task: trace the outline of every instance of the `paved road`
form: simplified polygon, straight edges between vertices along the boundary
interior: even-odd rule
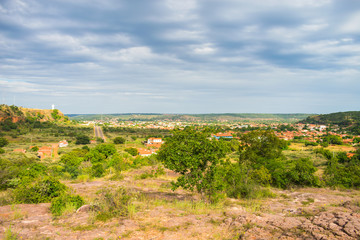
[[[105,137],[102,130],[100,126],[96,126],[95,124],[94,129],[96,139],[97,138],[101,138],[105,141],[103,142],[107,141],[105,139]]]

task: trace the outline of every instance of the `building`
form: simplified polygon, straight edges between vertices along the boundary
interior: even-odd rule
[[[17,152],[26,153],[26,150],[24,149],[14,149],[13,152]]]
[[[38,153],[38,157],[42,159],[47,158],[47,157],[50,158],[52,157],[53,150],[52,147],[42,146],[44,147],[40,147],[37,153]]]
[[[152,148],[156,148],[157,149],[161,147],[161,146],[164,142],[163,143],[162,138],[149,138],[145,144],[145,146]]]
[[[229,132],[225,133],[220,133],[214,134],[211,136],[217,139],[223,138],[226,139],[233,139],[233,132]]]
[[[59,148],[60,147],[67,147],[68,146],[68,142],[65,140],[61,141],[58,143]]]
[[[138,154],[141,156],[149,156],[155,153],[156,153],[157,149],[150,149],[138,148],[137,151],[138,149]]]

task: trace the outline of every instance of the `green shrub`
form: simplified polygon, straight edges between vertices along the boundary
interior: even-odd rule
[[[86,146],[84,146],[80,149],[83,149],[87,151],[90,151],[90,148],[89,147],[85,145]]]
[[[30,151],[33,152],[37,152],[39,149],[39,147],[35,146],[31,148]]]
[[[62,215],[65,209],[73,207],[75,210],[81,207],[85,203],[83,199],[78,195],[64,194],[52,199],[51,202],[51,206],[50,208],[51,212],[54,216],[58,216]]]
[[[287,173],[288,180],[291,184],[299,186],[319,186],[319,181],[318,177],[313,174],[318,170],[316,169],[318,168],[314,167],[313,163],[310,159],[304,158],[300,158],[302,159],[295,160],[289,171]]]
[[[124,160],[124,158],[117,153],[113,155],[109,161],[108,164],[109,167],[113,167],[116,171],[120,172],[130,168],[130,164]]]
[[[0,147],[0,154],[6,153],[5,152],[5,150],[4,149]]]
[[[115,137],[113,141],[114,143],[115,144],[124,144],[126,140],[124,139],[126,138],[120,137],[116,137],[116,139]]]
[[[76,142],[74,143],[78,145],[83,144],[89,144],[90,142],[90,138],[88,136],[84,135],[78,135],[76,138]]]
[[[2,137],[0,137],[0,147],[3,147],[9,144],[8,140],[6,138]]]
[[[96,146],[95,149],[96,150],[100,153],[105,155],[106,159],[107,158],[110,156],[111,156],[116,153],[116,150],[115,145],[111,144],[100,144]]]
[[[128,207],[130,203],[131,198],[127,191],[124,188],[120,187],[114,192],[113,192],[108,189],[101,190],[98,194],[99,195],[97,199],[96,200],[95,205],[99,207],[99,211],[97,211],[96,219],[102,221],[106,221],[114,217],[125,217],[129,215]]]
[[[305,146],[318,146],[318,143],[309,141],[305,141]]]
[[[338,154],[338,155],[328,160],[326,168],[324,174],[324,178],[327,185],[334,187],[356,188],[360,188],[360,155],[358,152],[354,157],[346,159],[341,159],[342,154]]]
[[[13,158],[5,159],[0,159],[0,189],[13,188],[17,186],[20,181],[24,180],[24,178],[31,180],[32,177],[36,177],[40,175],[46,175],[44,168],[46,168],[44,165],[37,163],[37,158],[28,158],[24,155],[22,156],[17,156]]]
[[[41,177],[37,179],[32,183],[26,182],[20,184],[14,191],[15,201],[18,203],[37,203],[50,202],[52,198],[59,196],[66,191],[67,187],[63,184],[53,177],[45,176],[47,177]]]
[[[85,159],[86,161],[90,161],[93,164],[97,163],[104,162],[106,158],[106,156],[98,151],[99,150],[93,149],[91,150],[86,154]]]
[[[130,147],[132,148],[127,148],[123,151],[125,151],[132,155],[133,156],[139,155],[138,154],[138,150],[135,148]]]
[[[96,163],[95,165],[94,163],[91,169],[91,173],[92,177],[102,177],[105,172],[104,168],[102,163]]]

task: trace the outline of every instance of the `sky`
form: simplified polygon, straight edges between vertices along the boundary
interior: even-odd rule
[[[254,113],[324,113],[360,110],[360,0],[147,0],[0,0],[0,103],[33,108],[50,109],[52,104],[64,113]]]

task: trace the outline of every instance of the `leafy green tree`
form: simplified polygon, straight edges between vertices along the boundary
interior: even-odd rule
[[[96,150],[101,153],[107,158],[110,156],[112,156],[115,152],[116,154],[116,149],[114,145],[112,144],[100,144],[96,146],[95,149]]]
[[[133,147],[124,149],[124,151],[125,151],[132,155],[133,156],[139,155],[138,154],[138,150],[135,148],[131,148]]]
[[[116,139],[115,137],[113,141],[114,143],[115,144],[124,144],[125,142],[125,138],[121,137],[116,137]]]
[[[98,151],[98,150],[93,149],[87,153],[85,157],[86,162],[87,161],[89,161],[93,164],[97,163],[102,162],[106,159],[106,156]]]
[[[289,183],[290,184],[300,186],[319,186],[319,181],[318,177],[313,174],[318,170],[316,169],[318,168],[314,167],[313,163],[310,159],[306,158],[302,158],[294,161],[291,166],[289,171],[287,172],[287,176]]]
[[[323,142],[327,142],[328,144],[341,145],[343,144],[342,138],[340,136],[334,135],[329,135],[331,134],[327,135],[322,138]]]
[[[285,142],[281,140],[270,130],[256,130],[242,136],[241,138],[242,142],[242,146],[240,147],[239,168],[246,169],[246,173],[241,173],[244,174],[245,183],[254,181],[258,183],[271,183],[271,185],[284,188],[294,185],[311,186],[318,186],[319,180],[314,174],[317,170],[309,159],[300,159],[293,162],[287,161],[282,152]],[[271,180],[269,181],[269,176],[271,176]],[[254,175],[255,172],[258,176]],[[268,170],[267,172],[264,167]]]
[[[252,164],[258,164],[263,165],[263,163],[269,160],[278,158],[283,157],[282,153],[282,149],[284,144],[284,142],[275,135],[273,131],[269,130],[257,130],[249,132],[241,137],[241,142],[243,143],[240,148],[240,155],[239,159],[240,163],[247,161]]]
[[[89,144],[90,142],[90,138],[88,136],[84,135],[78,135],[76,138],[76,142],[74,142],[78,145],[83,144]]]
[[[172,137],[168,138],[165,144],[161,148],[157,155],[159,160],[163,163],[165,167],[174,171],[182,175],[173,184],[173,189],[180,187],[193,191],[195,190],[200,193],[209,197],[210,197],[222,188],[220,185],[217,185],[216,176],[218,176],[218,168],[221,158],[225,157],[226,150],[220,141],[210,140],[210,134],[203,132],[197,131],[193,128],[187,128],[182,131],[180,130],[174,130]]]

